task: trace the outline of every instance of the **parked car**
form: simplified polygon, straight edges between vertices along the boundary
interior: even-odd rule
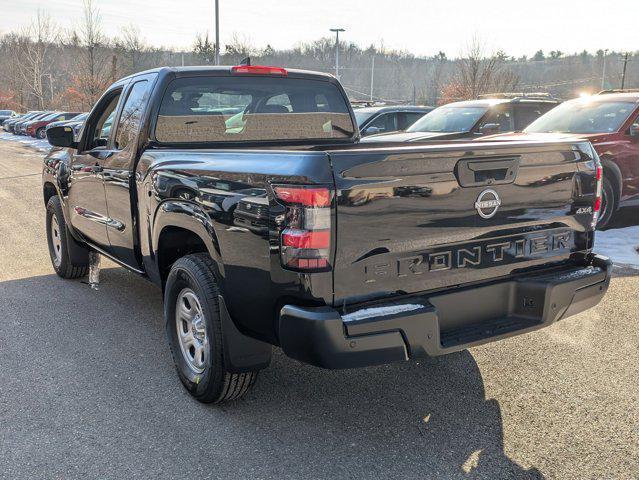
[[[14,133],[14,129],[16,124],[21,121],[27,121],[44,112],[40,111],[31,111],[21,115],[20,115],[11,119],[6,120],[3,122],[3,126],[4,130],[10,133]]]
[[[534,120],[559,104],[560,100],[553,98],[548,95],[532,94],[501,94],[486,98],[452,103],[444,105],[435,109],[407,128],[405,132],[375,135],[364,139],[365,142],[386,142],[390,141],[415,142],[431,140],[451,140],[467,138],[475,138],[485,135],[522,130]]]
[[[50,127],[62,126],[68,126],[72,128],[75,135],[78,136],[79,133],[89,113],[81,113],[69,120],[54,122],[51,123],[46,126],[47,131]]]
[[[80,115],[80,112],[57,112],[39,120],[34,120],[28,123],[26,130],[27,135],[42,139],[46,138],[46,126],[53,122],[70,120]]]
[[[527,127],[522,134],[489,137],[488,140],[517,139],[547,140],[560,134],[563,139],[576,136],[589,140],[599,155],[603,166],[603,189],[601,211],[598,228],[605,228],[613,218],[616,211],[623,206],[639,206],[639,90],[633,91],[604,91],[597,95],[571,100],[550,111]]]
[[[13,133],[20,135],[26,135],[27,124],[34,121],[38,120],[43,119],[53,114],[55,112],[47,111],[48,112],[43,112],[32,117],[33,118],[21,120],[15,123],[13,129]]]
[[[423,106],[413,106],[403,105],[401,106],[377,106],[358,108],[354,110],[358,126],[362,136],[399,131],[405,130],[426,114],[432,111],[435,107]]]
[[[28,131],[31,126],[37,122],[46,121],[50,118],[53,118],[61,112],[53,111],[49,111],[43,115],[37,116],[28,121],[20,122],[20,123],[17,129],[17,133],[20,134],[29,135]]]
[[[96,251],[155,283],[162,289],[166,332],[178,375],[187,390],[202,403],[238,399],[254,384],[258,371],[269,364],[273,344],[295,359],[324,368],[360,367],[445,354],[541,328],[598,304],[610,283],[612,261],[592,253],[601,165],[588,141],[473,143],[446,142],[420,145],[360,145],[356,118],[339,81],[332,75],[280,68],[241,65],[237,67],[174,67],[138,73],[113,84],[92,109],[78,141],[68,127],[49,128],[46,136],[55,149],[44,158],[43,182],[48,248],[55,273],[66,279],[83,277],[90,268],[89,259]],[[235,107],[240,104],[244,113],[239,127],[226,125],[226,116],[208,107]],[[223,211],[227,205],[234,208],[232,226]],[[226,189],[235,193],[229,202],[218,196]],[[104,126],[113,117],[112,129]]]
[[[18,115],[15,111],[11,110],[0,110],[0,125],[2,125],[4,121],[9,119],[14,118]]]

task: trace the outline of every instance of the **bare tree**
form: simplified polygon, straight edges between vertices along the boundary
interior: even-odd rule
[[[38,9],[35,20],[15,38],[14,62],[27,93],[35,99],[35,103],[38,109],[44,109],[46,103],[53,100],[53,79],[50,68],[52,63],[48,53],[58,36],[58,30],[48,15]]]
[[[232,35],[231,42],[225,45],[225,55],[229,55],[234,59],[240,59],[251,56],[253,53],[257,53],[257,50],[253,46],[251,41],[249,37],[245,35],[234,32]]]
[[[121,36],[117,39],[115,44],[116,48],[123,55],[125,62],[125,66],[132,74],[140,70],[143,55],[148,51],[148,47],[142,38],[139,29],[133,25],[129,25],[121,28]]]
[[[77,67],[78,74],[74,78],[74,90],[78,94],[80,102],[84,108],[90,108],[100,95],[107,85],[111,76],[114,76],[113,67],[113,62],[107,61],[106,56],[102,50],[105,46],[106,40],[102,31],[100,12],[94,5],[92,0],[83,0],[83,17],[78,32],[73,32],[72,41],[80,51],[78,58]]]
[[[215,56],[215,44],[210,41],[208,31],[203,37],[199,32],[196,36],[195,42],[193,48],[193,53],[196,58],[198,62],[206,64],[213,63]]]
[[[453,95],[458,99],[466,99],[475,98],[480,94],[512,90],[517,86],[518,78],[506,65],[506,56],[500,51],[486,56],[484,43],[477,37],[473,37],[462,56],[456,62],[456,68],[452,84],[448,86],[447,96]]]
[[[437,105],[439,101],[439,94],[442,86],[442,82],[446,65],[448,61],[446,54],[441,50],[438,54],[433,57],[432,63],[426,84],[425,93],[426,101],[431,105]]]

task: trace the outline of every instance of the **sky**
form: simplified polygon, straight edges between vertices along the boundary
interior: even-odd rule
[[[479,37],[490,51],[503,50],[512,56],[533,55],[536,50],[560,50],[567,53],[605,49],[639,51],[639,0],[615,0],[613,9],[611,0],[538,0],[525,2],[516,0],[284,0],[220,0],[220,44],[230,41],[234,33],[247,40],[254,46],[261,48],[269,44],[275,48],[287,48],[328,35],[331,27],[345,28],[342,39],[367,47],[372,44],[425,56],[443,51],[450,57],[458,56],[474,36]],[[105,33],[115,36],[123,26],[135,25],[148,44],[189,50],[197,33],[214,32],[214,0],[93,0],[100,11]],[[16,30],[29,24],[39,8],[49,14],[64,30],[78,27],[82,11],[82,0],[0,0],[0,34]]]

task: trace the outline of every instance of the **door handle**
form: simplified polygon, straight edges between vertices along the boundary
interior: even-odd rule
[[[75,166],[74,165],[73,170],[85,173],[99,173],[103,171],[103,167],[101,165],[95,164],[97,165],[89,166]]]

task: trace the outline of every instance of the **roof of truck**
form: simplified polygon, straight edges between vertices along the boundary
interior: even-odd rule
[[[162,67],[151,69],[133,74],[123,78],[123,80],[151,73],[159,73],[159,74],[172,72],[173,73],[195,73],[199,74],[220,72],[231,73],[231,69],[237,66],[210,66],[205,65],[201,66],[190,66],[168,67]],[[322,78],[328,80],[336,80],[332,74],[321,72],[297,69],[291,69],[284,67],[267,67],[270,68],[284,68],[289,76],[293,76],[297,78],[306,77],[311,78]],[[252,67],[259,67],[257,64]]]

